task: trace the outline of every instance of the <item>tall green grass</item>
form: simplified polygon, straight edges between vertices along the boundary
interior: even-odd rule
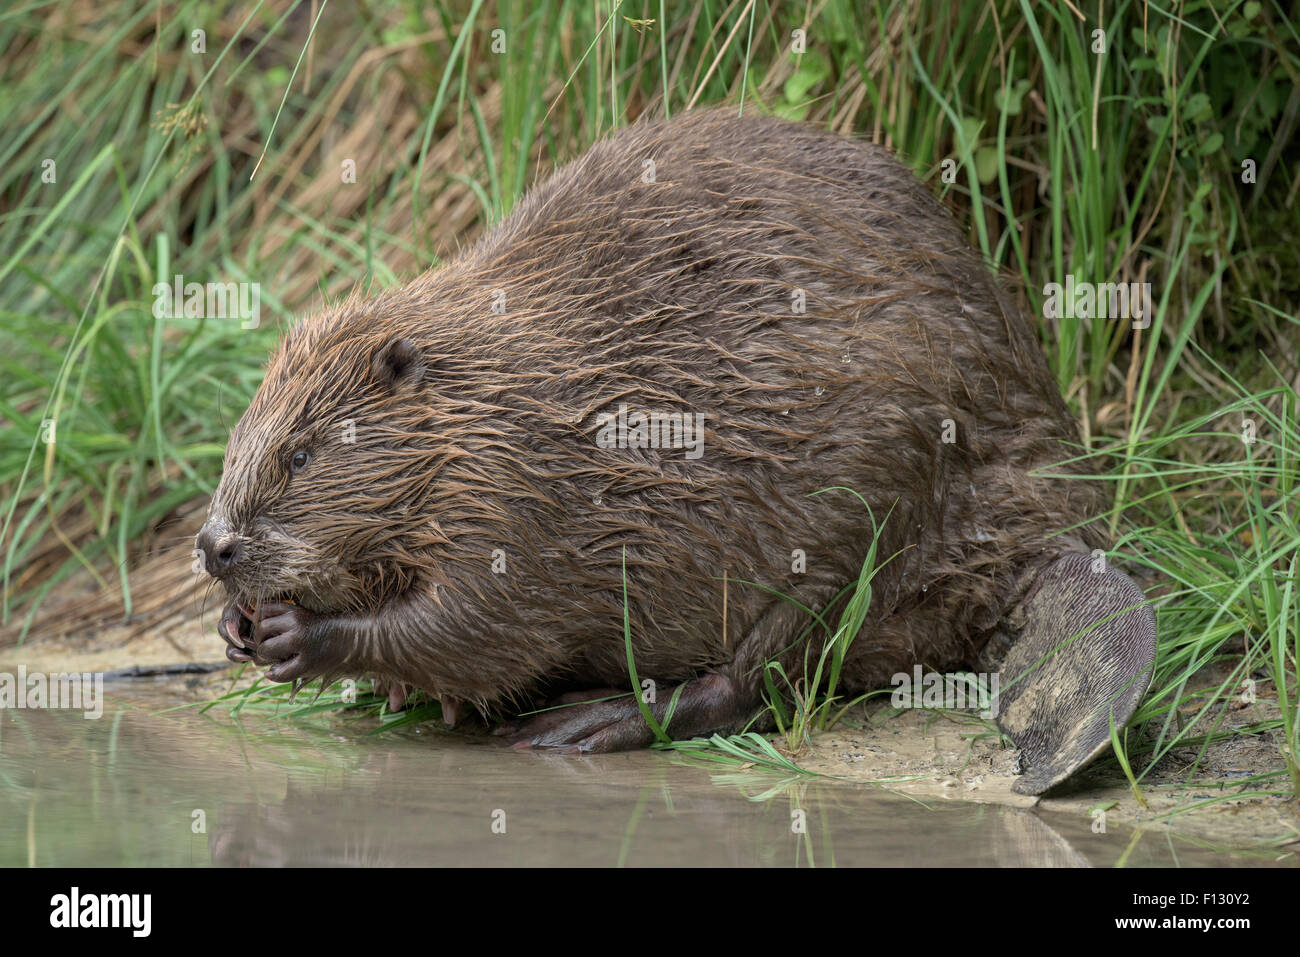
[[[255,390],[268,349],[293,316],[353,289],[389,286],[448,255],[485,223],[505,215],[539,174],[645,110],[673,113],[718,101],[799,118],[888,143],[946,200],[991,266],[1016,281],[1031,314],[1042,316],[1043,286],[1072,274],[1083,281],[1152,281],[1157,309],[1148,330],[1111,321],[1042,320],[1043,348],[1115,492],[1116,554],[1149,570],[1162,630],[1156,682],[1128,737],[1139,778],[1154,758],[1209,741],[1191,719],[1232,716],[1247,691],[1281,712],[1246,731],[1275,736],[1293,789],[1297,783],[1295,446],[1300,245],[1296,244],[1300,34],[1283,0],[1077,5],[1007,0],[952,4],[841,0],[818,3],[523,0],[346,4],[305,2],[18,5],[0,17],[0,323],[7,347],[0,356],[0,619],[21,638],[50,594],[88,567],[132,609],[129,569],[176,534],[168,522],[215,487],[226,432]],[[195,281],[259,281],[265,328],[218,320],[153,318],[150,288],[178,272]],[[345,147],[361,155],[359,186],[342,189],[336,164]],[[783,708],[796,676],[770,675]],[[1255,421],[1255,442],[1240,442],[1241,415]],[[206,29],[206,53],[192,52],[193,30]],[[793,52],[794,30],[806,30],[806,50]],[[815,690],[802,713],[820,714]],[[1206,683],[1226,661],[1231,676]]]

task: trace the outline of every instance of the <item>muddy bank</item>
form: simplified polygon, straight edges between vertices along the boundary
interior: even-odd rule
[[[1076,819],[1089,829],[1120,824],[1156,835],[1168,830],[1214,843],[1275,846],[1279,855],[1294,858],[1300,851],[1300,804],[1289,798],[1288,779],[1281,774],[1269,782],[1242,784],[1243,778],[1285,770],[1277,744],[1266,736],[1238,736],[1208,747],[1196,770],[1190,771],[1194,751],[1175,748],[1142,777],[1136,794],[1115,761],[1104,756],[1060,788],[1040,798],[1012,793],[1018,752],[1004,744],[994,725],[971,715],[893,709],[886,704],[868,705],[852,724],[817,736],[794,759],[804,768],[848,780],[883,785],[896,792],[926,800],[959,801],[1025,808]],[[1256,710],[1240,712],[1234,719],[1239,725],[1269,719],[1270,703],[1260,701]],[[1146,762],[1139,758],[1134,773],[1142,774]]]

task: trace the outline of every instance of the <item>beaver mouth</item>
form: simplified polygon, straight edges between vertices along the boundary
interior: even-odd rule
[[[261,593],[255,597],[246,593],[236,596],[236,601],[242,609],[256,613],[260,607],[272,603],[285,603],[304,607],[311,611],[318,611],[311,602],[307,600],[298,592],[286,591],[274,592],[269,595]]]
[[[340,582],[324,575],[267,574],[266,570],[250,568],[245,576],[226,580],[224,584],[228,597],[244,608],[254,611],[261,606],[274,601],[300,606],[316,614],[335,614],[350,606],[349,593]]]

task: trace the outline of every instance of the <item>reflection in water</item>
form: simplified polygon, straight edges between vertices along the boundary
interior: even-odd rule
[[[1232,864],[1221,852],[1180,846],[1177,861],[1165,841],[1134,841],[1130,830],[1093,835],[1086,820],[1048,818],[1030,811],[952,802],[926,804],[871,787],[803,776],[786,780],[755,771],[721,775],[669,754],[646,752],[580,758],[512,752],[492,742],[423,731],[367,736],[359,725],[335,720],[317,725],[184,712],[150,714],[175,702],[156,693],[111,697],[104,719],[90,722],[68,712],[0,712],[0,865],[408,865],[844,866],[985,865],[1073,866],[1169,863]]]

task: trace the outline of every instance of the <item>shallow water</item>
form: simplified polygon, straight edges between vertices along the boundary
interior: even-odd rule
[[[1263,864],[1274,854],[1206,848],[1162,831],[1092,833],[1087,820],[956,801],[923,804],[880,788],[823,779],[790,779],[762,772],[719,772],[670,754],[645,751],[585,758],[513,752],[492,742],[423,730],[367,735],[368,725],[334,718],[303,722],[190,710],[156,713],[177,703],[176,692],[157,688],[112,692],[101,720],[61,711],[0,711],[0,865],[120,866],[153,865],[616,865],[643,866],[742,865],[814,866],[1001,865],[1107,866]]]

